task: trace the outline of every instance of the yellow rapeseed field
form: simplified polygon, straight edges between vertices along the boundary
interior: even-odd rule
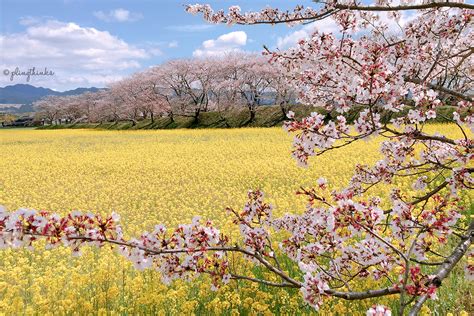
[[[247,189],[262,188],[278,216],[288,212],[302,212],[306,201],[294,194],[301,186],[312,186],[318,177],[326,177],[333,186],[339,187],[347,183],[355,163],[372,163],[378,159],[378,140],[356,143],[344,149],[333,151],[311,160],[311,166],[306,169],[298,167],[290,156],[291,137],[279,128],[263,129],[140,131],[38,130],[0,130],[0,204],[12,210],[22,207],[48,210],[63,214],[75,210],[108,213],[114,211],[120,214],[127,236],[134,236],[145,230],[152,230],[155,224],[162,223],[170,226],[189,221],[195,215],[211,219],[227,232],[236,232],[224,210],[228,206],[239,209],[244,205]],[[188,283],[179,280],[168,287],[160,283],[159,275],[152,271],[138,271],[108,247],[101,249],[87,249],[80,258],[71,257],[68,249],[59,248],[51,250],[0,250],[0,314],[44,315],[49,314],[99,315],[114,314],[224,314],[228,315],[249,314],[309,314],[314,311],[305,306],[297,290],[273,289],[242,282],[229,284],[216,292],[211,292],[209,283],[203,277]],[[425,315],[436,309],[442,314],[448,312],[459,313],[468,302],[465,296],[467,286],[460,277],[448,282],[440,294],[441,301],[424,308]],[[321,311],[323,315],[362,314],[375,301],[343,302],[334,300],[326,302]],[[455,135],[456,131],[451,125],[432,125],[429,129]],[[257,275],[265,272],[243,264],[241,269]],[[393,305],[392,298],[377,300],[382,304]],[[384,195],[385,187],[374,193]],[[471,203],[469,196],[464,196],[466,203]]]

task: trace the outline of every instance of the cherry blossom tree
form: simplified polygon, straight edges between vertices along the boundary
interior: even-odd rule
[[[411,301],[407,296],[418,296],[413,312],[417,311],[428,296],[433,296],[441,281],[464,253],[472,240],[473,223],[463,223],[465,227],[456,233],[454,229],[464,208],[458,196],[460,191],[472,189],[473,179],[469,163],[472,159],[473,140],[468,138],[463,126],[473,127],[472,104],[472,25],[472,6],[461,3],[432,3],[395,5],[389,1],[380,2],[373,6],[366,6],[353,2],[329,1],[317,9],[298,7],[290,13],[269,8],[256,12],[241,14],[239,7],[230,7],[228,15],[221,11],[215,12],[207,5],[188,6],[188,11],[194,13],[201,12],[207,21],[226,24],[294,23],[315,21],[331,17],[339,26],[341,33],[334,35],[317,31],[308,39],[299,41],[298,46],[283,52],[266,52],[274,63],[286,69],[296,85],[300,86],[300,98],[304,103],[313,104],[324,102],[326,109],[342,113],[327,123],[322,115],[314,113],[308,118],[286,124],[287,130],[296,133],[294,156],[301,164],[306,165],[309,157],[376,135],[387,137],[381,148],[384,157],[374,167],[358,166],[348,187],[338,193],[333,193],[332,203],[316,189],[302,190],[311,202],[305,218],[290,216],[282,222],[284,229],[293,233],[285,247],[306,274],[303,293],[308,301],[316,305],[321,303],[320,296],[330,290],[329,282],[339,279],[347,287],[347,280],[344,276],[350,269],[355,253],[359,253],[359,263],[368,262],[383,266],[370,273],[363,264],[356,273],[348,273],[349,278],[366,274],[378,279],[387,277],[395,257],[399,259],[398,265],[405,271],[401,280],[391,282],[401,297],[401,314]],[[448,101],[457,107],[452,118],[465,137],[457,140],[440,135],[429,135],[422,130],[426,122],[436,117],[436,109]],[[412,199],[404,192],[394,188],[390,197],[392,206],[382,211],[379,197],[357,203],[377,184],[392,184],[397,177],[415,176],[413,187],[421,192],[420,196]],[[462,240],[451,254],[437,264],[425,261],[433,246],[433,235],[438,242],[445,243],[454,235]],[[355,241],[348,254],[334,258],[334,253],[347,252],[346,234],[331,235],[339,225],[349,226],[352,238],[367,233],[369,237],[361,242]],[[363,106],[353,134],[342,115],[354,106]],[[407,109],[408,114],[392,121],[392,125],[382,124],[380,118],[383,113],[395,113]],[[403,10],[423,9],[404,26],[397,23]],[[427,265],[440,266],[436,275],[423,275],[421,267]],[[400,28],[393,31],[377,11],[389,12],[388,17]],[[330,255],[332,263],[323,267],[320,261],[311,258],[316,255]],[[464,119],[460,119],[459,112],[466,109],[469,113]],[[387,237],[380,234],[389,228],[392,234]],[[372,212],[358,219],[357,212]],[[325,206],[323,213],[312,205]],[[439,216],[443,213],[447,215],[441,224]],[[317,232],[325,230],[324,236],[318,237]],[[329,229],[324,227],[326,223],[331,223]],[[306,257],[302,252],[308,246]],[[322,243],[321,239],[333,239]],[[344,256],[350,263],[344,264]]]
[[[269,64],[267,57],[246,53],[241,53],[228,60],[234,64],[228,64],[229,75],[226,76],[224,83],[232,91],[237,91],[240,95],[240,99],[247,108],[249,112],[249,123],[254,121],[257,107],[260,105],[265,97],[265,93],[270,93],[272,90],[271,86],[273,78],[275,78],[278,74],[277,69]]]
[[[316,112],[301,120],[294,120],[294,113],[289,112],[285,128],[295,136],[293,156],[302,166],[308,166],[314,156],[377,136],[384,138],[380,150],[383,157],[372,166],[357,165],[348,186],[335,189],[323,178],[317,179],[313,188],[301,188],[299,193],[308,200],[307,208],[298,215],[292,213],[276,219],[261,190],[249,191],[247,203],[241,211],[228,209],[240,231],[241,240],[232,240],[210,222],[197,219],[171,230],[159,225],[137,238],[125,239],[117,215],[103,216],[75,213],[63,217],[41,211],[22,209],[12,212],[0,211],[0,247],[32,247],[37,239],[46,239],[48,246],[66,245],[78,254],[82,246],[112,244],[139,269],[152,268],[160,271],[165,283],[177,278],[190,279],[200,274],[210,274],[213,287],[237,279],[278,287],[298,288],[308,304],[318,309],[328,297],[356,300],[394,295],[399,299],[399,314],[417,314],[427,299],[436,299],[437,290],[464,256],[473,256],[469,249],[474,239],[474,221],[466,215],[469,205],[463,205],[462,196],[471,192],[474,186],[473,150],[474,142],[467,129],[474,130],[472,65],[474,35],[473,28],[474,6],[461,2],[427,2],[378,0],[373,6],[359,2],[330,0],[316,4],[316,8],[297,7],[291,12],[268,7],[259,12],[242,13],[239,7],[231,7],[228,13],[213,10],[209,5],[188,5],[187,12],[202,13],[205,19],[213,23],[244,24],[306,23],[331,18],[341,30],[337,35],[316,30],[310,38],[301,40],[297,46],[284,51],[264,51],[273,64],[284,69],[295,87],[299,87],[299,99],[306,104],[323,104],[326,109],[341,114],[328,119]],[[446,104],[453,106],[452,121],[463,137],[456,139],[437,133],[428,133],[425,126],[437,116],[436,109]],[[278,281],[239,275],[232,269],[231,260],[250,260],[276,276]],[[187,87],[176,88],[176,97],[191,90],[195,77],[183,79],[183,73],[177,73],[170,81],[174,87],[186,83]],[[355,107],[362,108],[353,126],[348,125],[343,114]],[[293,261],[300,273],[286,273],[280,263],[283,256]],[[386,199],[371,194],[375,186],[387,186],[392,190]],[[390,315],[386,307],[377,306],[368,310],[367,315]],[[397,182],[401,178],[410,180],[416,193],[399,186]],[[467,264],[465,278],[474,279],[474,266]],[[274,235],[283,236],[278,250],[273,248]],[[381,122],[381,115],[393,116],[389,125]],[[411,12],[408,22],[401,24],[401,15]],[[367,280],[376,285],[366,289]],[[354,281],[361,285],[353,288]]]
[[[36,116],[41,119],[48,123],[53,124],[59,119],[61,114],[62,114],[61,109],[57,100],[58,100],[56,96],[47,96],[33,103],[33,107],[37,112]]]
[[[101,101],[106,98],[107,91],[102,90],[95,92],[86,92],[78,96],[80,98],[84,114],[88,123],[94,122],[101,121],[101,109],[100,105]]]
[[[158,67],[162,76],[160,89],[161,93],[166,93],[168,101],[172,107],[177,109],[175,114],[182,116],[188,116],[193,118],[196,123],[199,119],[201,112],[207,111],[209,103],[211,82],[213,78],[215,68],[206,60],[200,60],[183,59],[179,60],[172,60]]]
[[[159,79],[153,71],[148,70],[138,74],[134,77],[139,81],[140,90],[137,101],[145,119],[149,114],[152,124],[155,120],[155,115],[163,116],[165,114],[170,112],[170,106],[168,100],[168,95],[160,93],[159,84]]]
[[[63,103],[63,117],[67,123],[75,123],[86,118],[86,113],[87,107],[86,103],[87,101],[83,95],[71,95],[69,96],[62,96],[61,99]]]
[[[205,82],[208,102],[206,109],[216,111],[220,114],[222,119],[225,120],[223,115],[226,110],[235,109],[247,109],[249,113],[248,124],[254,120],[257,107],[261,105],[265,99],[271,98],[278,99],[279,102],[284,100],[278,95],[278,89],[289,89],[288,82],[277,68],[268,63],[268,58],[257,54],[241,52],[231,52],[221,56],[209,57],[205,59],[198,59],[193,62],[198,66],[197,74],[201,74],[201,78],[198,82]],[[202,71],[198,69],[204,65],[207,71]],[[203,73],[207,75],[205,80],[201,79]]]
[[[275,95],[275,105],[279,106],[282,112],[283,117],[286,118],[290,110],[291,106],[295,104],[297,99],[297,88],[293,86],[292,80],[291,79],[286,72],[281,69],[274,69],[271,81],[271,90]]]
[[[101,94],[97,102],[97,111],[95,115],[96,119],[96,123],[98,121],[102,123],[107,121],[110,122],[118,122],[121,118],[121,107],[120,100],[114,95],[110,89],[108,89]]]
[[[241,70],[240,62],[245,58],[245,54],[240,52],[232,52],[220,57],[216,57],[212,63],[215,63],[220,70],[219,75],[216,79],[217,85],[214,92],[219,97],[219,103],[230,107],[233,105],[239,106],[243,101],[241,98],[240,89],[234,82],[238,80]]]
[[[245,103],[242,97],[238,86],[234,84],[238,77],[240,69],[239,64],[242,54],[233,52],[220,56],[214,57],[212,62],[218,70],[214,78],[211,95],[211,102],[213,102],[211,108],[219,114],[221,120],[227,128],[230,126],[227,120],[226,113],[233,109],[239,109],[245,106]]]
[[[142,87],[140,86],[139,79],[134,76],[128,77],[121,80],[110,85],[110,92],[113,96],[114,103],[115,101],[119,107],[120,111],[118,115],[121,119],[127,120],[131,122],[132,126],[136,125],[140,115],[140,104],[138,100]]]
[[[266,95],[275,96],[279,105],[285,109],[292,96],[288,81],[281,71],[269,64],[267,57],[246,53],[235,53],[217,57],[174,60],[134,74],[111,84],[106,92],[102,91],[93,93],[89,92],[76,96],[58,96],[47,100],[50,106],[61,107],[60,113],[67,122],[75,122],[86,119],[89,123],[106,120],[116,121],[123,120],[131,121],[133,126],[140,120],[150,118],[153,124],[156,115],[161,116],[168,116],[173,123],[173,115],[191,117],[197,122],[202,112],[217,111],[224,120],[223,112],[232,108],[248,108],[250,115],[249,123],[254,119],[256,110]],[[41,102],[42,106],[36,109],[45,116],[52,115],[51,111]]]

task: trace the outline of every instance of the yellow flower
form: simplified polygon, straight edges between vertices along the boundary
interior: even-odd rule
[[[422,316],[426,316],[431,315],[431,310],[425,305],[423,305],[420,311],[420,315]]]
[[[370,142],[354,143],[344,151],[335,151],[311,160],[311,168],[299,168],[289,154],[289,136],[279,128],[259,129],[248,128],[231,130],[189,130],[116,132],[89,130],[38,131],[34,130],[0,130],[0,204],[11,210],[27,207],[65,214],[73,210],[106,214],[115,211],[121,215],[123,228],[127,238],[137,236],[160,222],[171,228],[180,223],[190,222],[194,214],[212,220],[221,231],[237,239],[240,232],[223,209],[228,206],[238,209],[242,208],[247,190],[260,188],[267,194],[268,202],[275,206],[274,216],[302,212],[306,201],[293,193],[300,188],[314,185],[315,179],[324,176],[335,189],[349,182],[355,164],[372,164],[378,159],[379,139]],[[44,243],[39,243],[36,251],[0,250],[0,315],[28,314],[31,310],[43,315],[50,313],[88,315],[108,314],[155,315],[191,314],[197,311],[212,314],[267,314],[279,312],[283,315],[308,314],[314,312],[304,304],[299,291],[283,289],[269,289],[255,283],[233,282],[216,292],[210,292],[209,278],[201,277],[188,282],[175,282],[168,286],[161,284],[161,275],[155,270],[136,271],[132,264],[107,247],[99,249],[84,248],[81,258],[72,258],[70,249],[62,248],[44,250]],[[342,315],[355,311],[364,314],[368,306],[344,301],[330,300],[323,305],[324,311]],[[270,280],[279,281],[278,277],[260,268],[256,269],[252,263],[237,260],[232,267],[236,273],[251,276],[253,272]],[[426,127],[454,137],[455,129],[448,125],[431,125]],[[351,282],[350,286],[355,289],[376,286],[377,282],[370,279],[365,282]],[[372,194],[387,198],[390,186],[373,188]],[[272,245],[277,250],[281,235],[275,234]],[[388,306],[397,304],[388,300],[378,299],[380,303]],[[467,204],[473,197],[459,196]],[[287,269],[294,263],[288,262],[282,268]],[[408,187],[409,182],[393,184]],[[340,230],[349,233],[345,227]],[[400,273],[400,267],[393,272]]]

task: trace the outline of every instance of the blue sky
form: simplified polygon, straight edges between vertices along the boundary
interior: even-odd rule
[[[32,77],[30,84],[47,87],[58,90],[95,86],[102,87],[129,74],[163,62],[170,59],[197,56],[216,55],[228,50],[261,51],[264,44],[270,47],[288,47],[299,39],[308,35],[311,26],[301,26],[290,29],[284,25],[272,26],[263,25],[255,26],[232,26],[207,24],[201,17],[187,14],[184,10],[185,1],[161,0],[152,1],[148,0],[103,0],[1,0],[0,65],[2,72],[0,86],[26,82],[24,77],[17,77],[11,82],[9,76],[3,74],[5,69],[12,71],[17,67],[23,72],[32,67],[54,71],[54,76]],[[257,10],[269,5],[282,8],[290,8],[297,4],[312,5],[311,1],[220,0],[202,2],[211,4],[215,9],[226,8],[232,5],[239,5],[244,10]],[[329,24],[320,27],[331,29]]]

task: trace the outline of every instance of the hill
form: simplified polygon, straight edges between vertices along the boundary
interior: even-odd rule
[[[140,121],[135,125],[128,121],[97,123],[84,123],[53,125],[39,127],[39,129],[92,129],[115,130],[165,129],[190,128],[227,128],[250,127],[265,127],[282,126],[283,122],[287,120],[278,106],[261,106],[257,108],[255,119],[253,122],[249,122],[249,112],[245,109],[240,109],[222,112],[202,112],[197,123],[192,117],[175,116],[173,121],[166,117],[159,118],[152,122],[149,119]],[[295,118],[298,119],[309,116],[312,112],[316,112],[327,115],[327,111],[323,109],[310,106],[299,105],[295,105],[290,108],[295,114]],[[445,106],[438,109],[438,117],[433,122],[443,123],[449,121],[445,118],[452,118],[453,107]],[[358,117],[360,110],[355,107],[344,115],[350,124]],[[382,115],[382,122],[388,122],[394,116]],[[331,117],[336,117],[338,113],[330,113]],[[397,115],[403,115],[407,113],[402,112]],[[465,115],[461,112],[461,116]]]
[[[33,112],[32,103],[46,96],[51,95],[61,96],[81,94],[85,92],[95,92],[101,89],[93,87],[89,88],[79,88],[62,92],[57,91],[47,88],[37,87],[27,84],[17,84],[4,87],[0,87],[0,104],[6,104],[1,109],[2,112],[18,113]]]

